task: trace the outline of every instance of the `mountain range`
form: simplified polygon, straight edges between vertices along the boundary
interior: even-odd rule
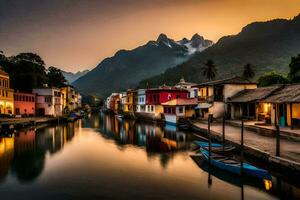
[[[67,81],[67,82],[71,84],[72,83],[76,80],[82,76],[83,76],[89,72],[89,70],[85,70],[76,72],[76,73],[71,72],[67,72],[62,70],[62,73],[65,78]]]
[[[186,81],[198,83],[206,80],[202,75],[202,67],[206,61],[210,59],[213,60],[218,70],[217,78],[224,78],[236,75],[241,75],[245,64],[250,63],[255,66],[256,78],[266,72],[274,70],[284,74],[288,74],[291,57],[300,54],[300,14],[292,19],[277,19],[264,22],[255,22],[246,26],[236,35],[227,36],[223,37],[212,46],[199,53],[195,53],[189,60],[173,68],[169,68],[162,74],[143,80],[139,85],[139,87],[146,87],[146,85],[153,87],[164,84],[174,84],[182,77],[184,77]]]
[[[161,73],[167,69],[173,67],[186,61],[197,52],[200,52],[213,44],[212,41],[204,39],[201,35],[195,34],[190,40],[185,38],[179,41],[176,41],[168,37],[164,34],[160,34],[158,38],[132,50],[120,50],[113,56],[105,59],[92,70],[72,83],[81,93],[90,94],[94,94],[102,96],[108,95],[112,92],[116,92],[130,88],[134,88],[143,80]]]

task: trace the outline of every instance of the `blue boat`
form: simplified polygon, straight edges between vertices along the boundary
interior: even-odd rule
[[[211,165],[212,165],[220,169],[239,175],[241,174],[241,163],[237,160],[213,153],[211,155]],[[271,175],[266,170],[258,168],[252,165],[247,163],[243,163],[243,174],[247,175],[261,179],[265,179],[270,180],[272,179]],[[199,149],[206,160],[209,160],[209,152],[205,149]]]
[[[211,151],[215,153],[218,153],[222,155],[230,155],[236,150],[234,146],[230,145],[225,145],[225,146],[221,144],[217,143],[211,143]],[[195,144],[201,148],[208,149],[209,147],[209,143],[207,142],[199,141],[195,141]]]
[[[208,142],[198,141],[194,141],[194,143],[200,147],[204,148],[208,148],[209,147],[209,143]],[[211,143],[211,147],[218,148],[224,147],[223,146],[223,145],[218,143]]]

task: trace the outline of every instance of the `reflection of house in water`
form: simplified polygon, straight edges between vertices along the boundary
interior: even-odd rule
[[[37,142],[36,138],[37,136],[35,131],[33,130],[29,130],[21,132],[15,138],[15,143],[14,147],[15,151],[12,167],[12,173],[16,175],[17,178],[21,181],[33,181],[42,171],[44,167],[45,155],[45,151],[41,148]]]
[[[14,138],[0,138],[0,182],[5,178],[8,173],[11,163],[13,159],[14,153]]]

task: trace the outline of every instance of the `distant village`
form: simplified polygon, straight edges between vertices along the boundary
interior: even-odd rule
[[[265,87],[257,87],[257,83],[250,81],[238,76],[230,78],[206,82],[197,84],[187,82],[182,78],[175,86],[168,86],[164,85],[157,88],[152,88],[132,90],[130,89],[124,92],[116,93],[112,93],[106,100],[106,111],[115,113],[121,118],[125,116],[163,121],[169,124],[178,124],[182,121],[195,118],[207,119],[209,114],[213,114],[213,117],[217,119],[246,119],[263,122],[263,124],[270,125],[275,123],[276,118],[280,126],[293,128],[300,125],[300,84],[281,84]]]
[[[10,87],[10,78],[8,74],[4,71],[0,69],[0,115],[9,117],[11,116],[18,117],[41,116],[47,116],[58,117],[76,110],[81,107],[82,102],[82,98],[80,94],[73,87],[68,85],[60,88],[53,87],[49,87],[45,84],[43,88],[34,88],[31,93],[20,92]]]

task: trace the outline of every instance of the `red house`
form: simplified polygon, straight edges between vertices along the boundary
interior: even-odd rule
[[[173,87],[163,86],[164,87],[155,88],[146,90],[146,112],[154,114],[156,118],[159,118],[160,116],[164,111],[163,106],[162,104],[174,99],[187,99],[188,97],[189,92],[186,90]]]
[[[35,115],[35,108],[36,98],[35,94],[29,93],[15,92],[14,95],[14,102],[15,114],[18,115],[27,116],[31,116]]]

